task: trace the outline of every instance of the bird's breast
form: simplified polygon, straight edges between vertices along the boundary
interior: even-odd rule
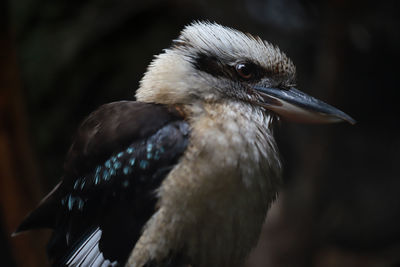
[[[196,263],[195,266],[239,266],[256,242],[269,205],[276,195],[277,188],[280,182],[280,165],[274,139],[269,128],[271,118],[259,110],[238,106],[205,107],[204,114],[191,120],[191,139],[187,150],[176,167],[172,170],[159,189],[159,210],[148,223],[145,231],[139,243],[152,244],[152,248],[145,253],[150,258],[162,258],[167,251],[184,251],[187,258]]]

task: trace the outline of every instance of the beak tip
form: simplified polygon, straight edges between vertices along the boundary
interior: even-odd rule
[[[339,121],[344,121],[350,123],[348,124],[354,125],[358,122],[357,121],[348,115],[346,114],[344,114],[344,116],[337,117],[341,120]]]
[[[358,122],[356,121],[354,119],[348,122],[352,125],[354,125]]]

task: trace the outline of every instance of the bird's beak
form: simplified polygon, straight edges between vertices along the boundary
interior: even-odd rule
[[[254,89],[262,98],[262,100],[259,104],[267,109],[268,109],[289,120],[298,122],[311,123],[328,123],[346,121],[354,125],[356,121],[348,115],[341,111],[323,102],[300,91],[294,88],[287,89],[269,88],[259,86],[255,86]]]

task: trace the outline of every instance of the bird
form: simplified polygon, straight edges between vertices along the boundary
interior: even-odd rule
[[[355,120],[343,112],[296,89],[296,69],[292,61],[277,47],[257,36],[209,21],[195,21],[184,27],[177,39],[173,40],[171,46],[155,57],[148,67],[136,91],[136,100],[126,100],[104,104],[88,116],[80,125],[65,159],[63,176],[58,184],[20,224],[15,233],[40,228],[49,228],[53,231],[47,246],[47,253],[52,266],[209,267],[242,266],[250,251],[256,244],[269,208],[276,198],[282,182],[282,166],[274,134],[274,126],[281,118],[302,123],[327,123],[345,121],[354,124]]]

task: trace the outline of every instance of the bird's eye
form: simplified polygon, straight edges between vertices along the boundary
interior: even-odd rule
[[[248,64],[240,63],[236,65],[236,71],[240,77],[246,80],[247,80],[253,77],[253,68]]]

